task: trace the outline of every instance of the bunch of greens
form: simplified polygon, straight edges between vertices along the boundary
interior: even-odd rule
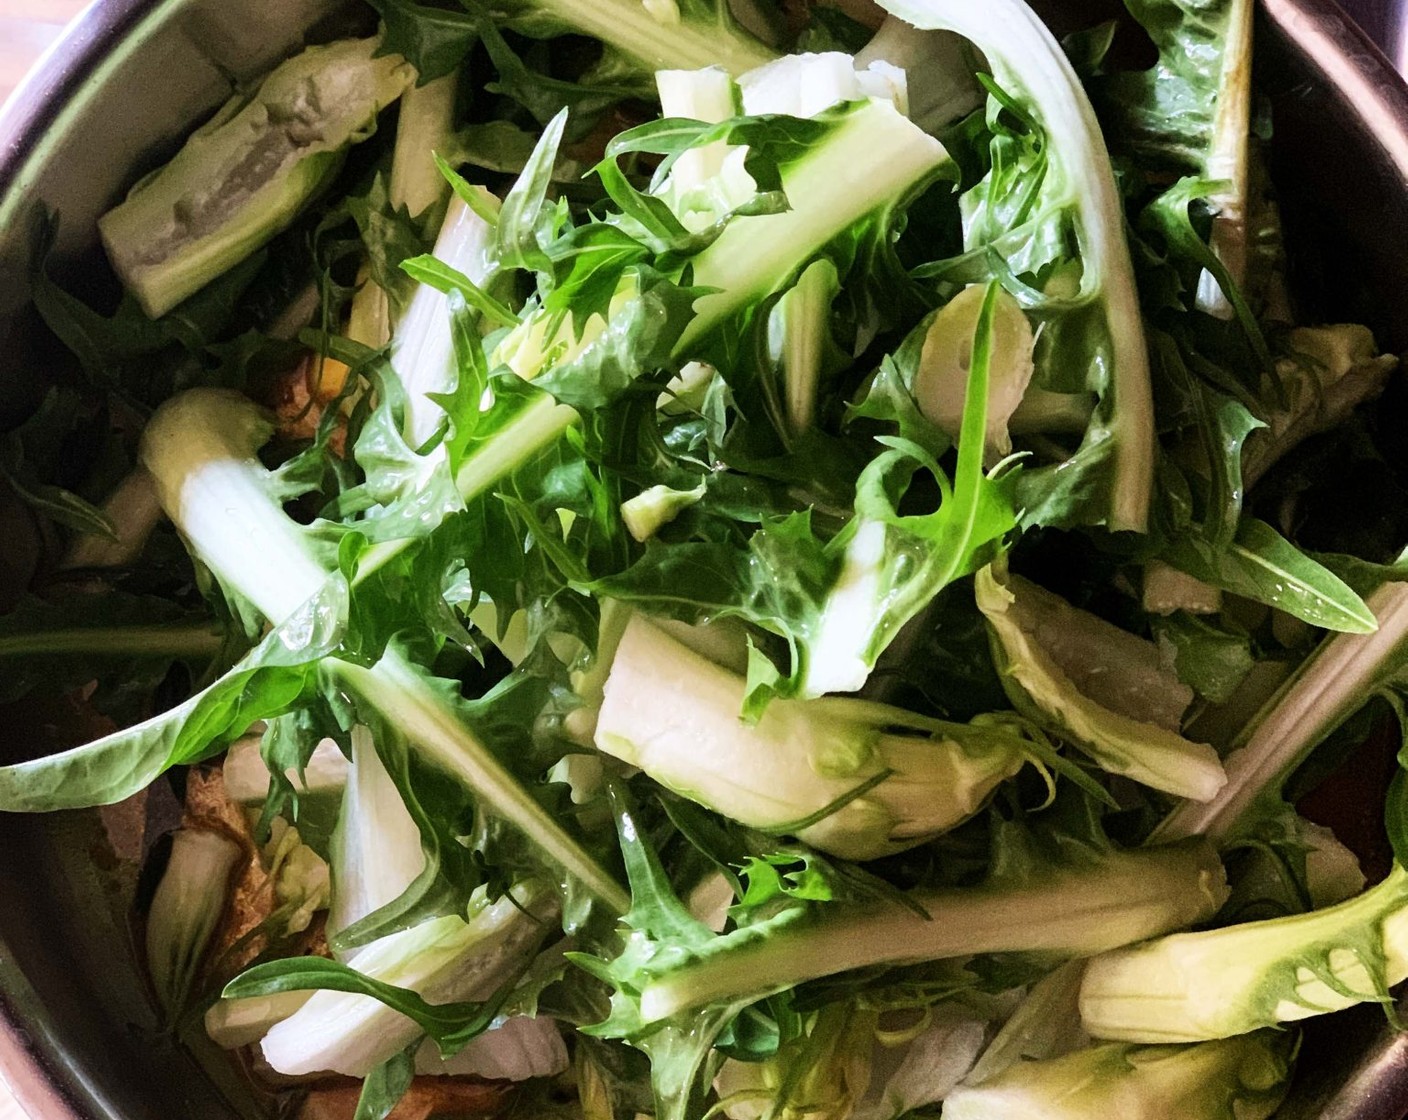
[[[1402,540],[1367,548],[1314,504],[1315,470],[1347,443],[1391,472],[1369,406],[1395,369],[1363,327],[1299,323],[1286,293],[1280,223],[1252,127],[1250,2],[1129,0],[1131,21],[1058,41],[1022,0],[896,0],[878,33],[829,7],[806,13],[685,0],[525,0],[497,9],[376,0],[377,35],[308,47],[233,100],[99,224],[125,296],[106,316],[68,292],[47,256],[33,280],[37,312],[75,355],[77,373],[1,444],[7,485],[70,548],[0,629],[7,698],[63,690],[119,726],[96,740],[0,768],[0,810],[41,811],[115,803],[186,775],[187,808],[148,914],[148,964],[168,1022],[229,1048],[252,1047],[285,1078],[361,1077],[357,1117],[385,1117],[408,1091],[448,1106],[465,1079],[510,1080],[533,1115],[857,1118],[1091,1115],[1270,1116],[1286,1091],[1297,1044],[1262,1028],[1368,1000],[1408,975],[1403,869],[1367,891],[1353,854],[1291,806],[1308,773],[1357,734],[1366,702],[1402,713]],[[1135,35],[1159,56],[1152,71],[1121,69],[1115,44]],[[1403,779],[1389,796],[1389,838],[1408,856]]]

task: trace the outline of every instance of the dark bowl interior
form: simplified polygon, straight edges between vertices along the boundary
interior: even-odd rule
[[[1408,73],[1408,10],[1396,0],[1338,0],[1345,9],[1395,64],[1401,73]]]
[[[94,223],[136,174],[155,164],[199,118],[229,95],[232,80],[257,73],[336,13],[339,0],[107,0],[89,10],[0,120],[0,430],[30,410],[46,386],[69,374],[71,366],[28,305],[28,278],[44,211],[61,216],[56,261],[64,282],[99,293],[112,283],[94,245]],[[174,811],[174,799],[160,791],[145,800],[106,810],[35,817],[0,814],[0,1066],[36,1119],[165,1120],[265,1115],[238,1075],[202,1064],[159,1031],[140,979],[132,918],[143,835],[157,832]],[[1381,54],[1326,0],[1263,0],[1256,77],[1275,114],[1274,166],[1294,257],[1294,286],[1308,318],[1370,323],[1387,349],[1408,350],[1408,93]],[[1330,1120],[1400,1120],[1408,1111],[1408,1048],[1395,1041],[1375,1007],[1312,1024],[1295,1092],[1281,1116]],[[0,491],[0,609],[4,609],[43,567],[46,541],[8,493]],[[81,736],[71,712],[58,707],[1,712],[0,762],[17,760]]]

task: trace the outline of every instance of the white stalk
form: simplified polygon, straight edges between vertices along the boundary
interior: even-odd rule
[[[351,733],[352,756],[347,784],[332,844],[333,893],[327,924],[328,938],[398,898],[422,872],[425,862],[420,833],[397,788],[378,755],[369,730],[359,724]]]
[[[719,67],[712,66],[699,70],[660,70],[655,75],[663,118],[677,117],[715,124],[731,119],[736,113],[736,88],[728,72]],[[691,149],[682,154],[673,167],[670,178],[673,190],[684,193],[702,186],[722,173],[724,160],[732,149],[721,141]]]
[[[404,206],[413,218],[418,218],[444,197],[449,188],[431,155],[443,148],[454,130],[453,113],[459,75],[456,71],[422,85],[412,85],[403,94],[400,101],[389,189],[391,205],[398,209]]]
[[[281,623],[321,590],[329,574],[313,553],[307,533],[284,514],[269,491],[269,473],[253,452],[267,441],[274,428],[265,415],[244,396],[232,390],[208,389],[189,392],[171,399],[153,416],[143,435],[141,460],[155,480],[156,492],[164,510],[224,587],[237,588],[270,622]]]
[[[163,513],[151,479],[146,471],[138,468],[126,475],[105,501],[101,509],[114,525],[116,539],[100,533],[86,533],[75,539],[63,561],[65,569],[105,568],[126,567],[140,556],[152,532],[161,521]]]
[[[553,910],[552,893],[538,886],[521,885],[491,905],[481,891],[472,902],[468,920],[452,914],[388,936],[356,952],[348,964],[371,978],[414,990],[432,1004],[486,999],[519,967],[524,956],[545,936]],[[295,1014],[275,1025],[264,1038],[261,1051],[276,1071],[294,1076],[331,1071],[364,1078],[378,1065],[403,1050],[422,1033],[417,1023],[369,996],[332,991],[316,991]]]
[[[991,952],[1040,952],[1083,957],[1209,919],[1227,898],[1222,866],[1210,846],[1191,842],[1185,845],[1108,854],[1086,868],[1058,869],[1011,887],[996,886],[911,893],[911,899],[925,911],[924,917],[900,907],[827,907],[811,917],[751,939],[746,929],[718,942],[715,951],[694,957],[646,984],[641,994],[641,1015],[650,1023],[694,1008],[744,996],[755,998],[819,977],[879,965],[933,960]]]
[[[453,134],[453,111],[458,82],[458,71],[421,86],[412,83],[402,95],[398,109],[397,127],[388,191],[390,204],[396,211],[404,207],[412,218],[418,218],[442,199],[449,188],[433,159],[433,154],[444,147]],[[384,347],[391,337],[393,323],[388,293],[372,280],[365,266],[359,275],[359,288],[352,300],[346,337],[376,350]]]
[[[448,392],[457,378],[448,297],[430,285],[420,284],[396,331],[390,355],[391,363],[407,394],[404,436],[412,447],[419,446],[431,437],[444,419],[444,410],[425,394]],[[482,288],[491,282],[498,268],[493,252],[494,228],[459,198],[453,198],[435,246],[434,255]],[[480,189],[485,204],[497,209],[498,201],[488,191]]]
[[[740,217],[731,222],[714,244],[695,259],[694,284],[719,290],[698,299],[694,317],[676,348],[676,355],[687,356],[691,345],[721,321],[761,294],[775,289],[780,278],[790,275],[807,257],[864,216],[895,202],[949,159],[942,145],[916,128],[889,104],[871,101],[850,114],[821,146],[784,170],[783,185],[793,209],[779,214]]]

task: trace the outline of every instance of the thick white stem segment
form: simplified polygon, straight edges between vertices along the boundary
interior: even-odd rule
[[[444,419],[444,410],[426,395],[451,391],[457,376],[448,296],[429,285],[420,284],[401,323],[397,326],[390,356],[392,365],[407,394],[404,434],[410,446],[419,446],[431,438]],[[435,247],[435,256],[481,287],[491,281],[498,267],[493,252],[494,228],[457,197],[452,200]],[[497,208],[498,202],[488,191],[481,191],[485,204]]]
[[[446,916],[381,939],[355,953],[348,965],[369,977],[416,991],[431,1004],[483,999],[491,995],[547,933],[553,909],[551,892],[523,884],[491,905],[480,894],[471,905],[470,917]],[[296,1013],[274,1026],[261,1043],[265,1058],[276,1071],[295,1076],[331,1071],[362,1078],[378,1065],[403,1050],[423,1032],[412,1020],[369,996],[332,991],[316,991]]]
[[[697,69],[717,65],[734,75],[741,74],[773,59],[775,52],[730,22],[683,18],[677,0],[534,0],[534,12],[552,16],[581,33],[611,45],[653,69]]]
[[[1383,882],[1355,898],[1324,910],[1200,932],[1174,935],[1099,957],[1089,963],[1080,990],[1080,1016],[1088,1032],[1098,1038],[1145,1043],[1179,1043],[1225,1038],[1350,1007],[1375,998],[1408,977],[1408,873],[1396,864]]]
[[[758,297],[774,290],[814,253],[856,221],[895,202],[950,160],[941,143],[922,132],[888,103],[872,101],[851,112],[819,147],[784,170],[782,186],[793,208],[780,214],[745,216],[734,219],[709,249],[695,258],[694,284],[719,289],[697,300],[695,314],[676,348],[676,356],[687,357],[691,346],[718,323]]]
[[[1224,185],[1207,200],[1215,212],[1211,236],[1212,248],[1236,285],[1241,286],[1246,278],[1248,252],[1246,223],[1248,204],[1252,66],[1251,62],[1255,3],[1251,0],[1233,0],[1223,47],[1223,62],[1213,132],[1213,144],[1205,163],[1205,177]],[[1228,320],[1235,314],[1232,304],[1210,273],[1201,274],[1197,296],[1198,309]]]
[[[1296,1037],[1266,1032],[1228,1040],[1184,1047],[1145,1047],[1122,1044],[1103,1044],[1051,1059],[1019,1063],[986,1083],[961,1086],[944,1101],[943,1120],[1089,1120],[1093,1117],[1117,1117],[1121,1120],[1214,1120],[1270,1120],[1286,1093]]]
[[[1005,688],[1017,709],[1055,728],[1105,770],[1178,796],[1208,802],[1228,782],[1221,763],[1211,745],[1189,741],[1175,731],[1192,692],[1161,666],[1157,647],[1071,606],[1045,590],[1017,577],[1001,577],[989,566],[975,576],[976,599],[988,623]]]
[[[595,741],[600,750],[639,768],[666,787],[750,827],[793,832],[814,848],[849,859],[872,859],[909,848],[964,821],[976,813],[998,785],[1021,769],[1026,760],[1019,740],[955,725],[937,725],[908,734],[890,733],[909,714],[849,699],[774,700],[754,725],[739,719],[746,692],[745,678],[707,660],[638,615],[629,621],[615,654],[596,725]],[[818,820],[798,826],[865,785],[872,788]]]
[[[413,218],[418,217],[443,198],[449,188],[432,157],[434,153],[443,148],[452,135],[454,106],[458,82],[457,70],[425,84],[409,86],[401,97],[389,190],[391,205],[399,209],[404,206]]]
[[[984,92],[975,77],[976,67],[972,49],[960,36],[948,31],[921,31],[892,15],[886,18],[871,40],[855,57],[856,67],[865,69],[877,62],[887,63],[904,71],[907,81],[908,116],[920,127],[932,134],[976,109],[983,103]]]
[[[531,403],[502,427],[492,441],[487,441],[463,460],[455,477],[456,487],[467,502],[488,491],[500,480],[554,442],[566,431],[580,421],[580,415],[572,408],[544,395],[533,399]]]
[[[312,47],[275,68],[252,94],[237,94],[211,121],[191,135],[179,153],[157,173],[140,181],[125,201],[102,217],[98,226],[113,266],[151,317],[160,317],[285,229],[339,168],[345,149],[373,134],[378,113],[401,95],[415,71],[396,54],[378,54],[382,40],[373,38]]]
[[[787,425],[793,436],[799,436],[811,427],[815,417],[817,400],[829,336],[832,303],[839,290],[839,279],[834,265],[828,260],[818,260],[803,271],[794,287],[779,302],[770,321],[770,345],[782,367]]]
[[[886,591],[881,571],[887,546],[885,524],[872,520],[861,522],[845,549],[841,568],[827,596],[814,634],[806,666],[802,694],[810,698],[830,693],[858,692],[866,683],[871,669],[865,655],[865,640],[871,635],[877,602],[882,602]]]
[[[329,574],[315,556],[304,530],[286,515],[269,490],[269,473],[253,452],[270,437],[274,428],[261,409],[234,390],[200,389],[172,398],[156,412],[143,434],[140,459],[155,481],[157,499],[195,552],[225,587],[236,589],[275,625],[283,622],[322,589]]]
[[[444,147],[452,135],[454,106],[458,77],[457,71],[421,86],[412,85],[401,95],[388,194],[392,209],[405,208],[413,219],[422,215],[443,198],[449,187],[432,158],[434,153]],[[350,339],[377,350],[385,346],[392,335],[392,315],[388,293],[372,280],[365,266],[358,277],[360,286],[353,299],[346,334]]]
[[[559,1027],[553,1019],[515,1016],[506,1019],[470,1042],[459,1054],[448,1060],[441,1057],[437,1046],[429,1039],[417,1051],[415,1061],[417,1074],[433,1076],[452,1076],[516,1082],[562,1074],[571,1062]]]
[[[420,833],[395,784],[378,755],[370,731],[359,724],[351,733],[352,759],[332,847],[333,889],[327,924],[328,938],[400,897],[422,871],[425,863]]]
[[[215,1044],[225,1049],[235,1049],[258,1042],[277,1023],[296,1013],[310,998],[311,992],[286,992],[269,996],[217,1000],[206,1013],[204,1020],[205,1032]]]
[[[730,119],[737,113],[736,88],[728,72],[719,67],[715,66],[693,71],[659,70],[655,76],[663,118],[676,117],[717,124]],[[683,192],[698,188],[721,173],[724,161],[731,149],[721,141],[685,151],[676,162],[671,172],[672,185],[676,191]]]
[[[859,67],[855,58],[845,53],[833,51],[785,56],[740,77],[739,84],[743,111],[748,115],[779,114],[810,119],[840,104],[874,98],[892,103],[900,113],[908,115],[907,74],[884,60],[876,60],[867,67]]]
[[[162,519],[163,513],[151,478],[146,471],[139,468],[125,476],[101,507],[116,529],[116,539],[97,533],[85,533],[74,541],[63,561],[63,567],[69,569],[126,567],[140,556],[152,532]]]

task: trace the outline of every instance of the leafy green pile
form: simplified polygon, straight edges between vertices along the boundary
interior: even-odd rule
[[[1318,502],[1316,480],[1347,445],[1397,479],[1371,406],[1396,367],[1361,326],[1299,324],[1286,291],[1281,227],[1252,122],[1250,2],[1129,1],[1131,24],[1091,28],[1060,43],[1022,0],[896,0],[877,35],[835,10],[730,9],[704,0],[527,0],[498,9],[376,0],[378,35],[307,48],[229,104],[99,224],[125,296],[103,315],[66,290],[47,255],[34,278],[35,308],[76,357],[75,374],[0,444],[0,470],[34,517],[74,535],[66,557],[0,625],[7,698],[67,690],[118,726],[97,740],[0,768],[0,810],[39,811],[112,804],[186,775],[191,794],[149,914],[148,964],[167,1020],[296,1078],[362,1077],[358,1117],[385,1117],[421,1076],[515,1080],[526,1114],[869,1118],[1031,1115],[1270,1116],[1286,1091],[1296,1044],[1262,1028],[1371,999],[1408,975],[1401,868],[1368,892],[1353,854],[1291,807],[1297,789],[1382,706],[1401,714],[1402,539],[1372,540]],[[1142,36],[1159,58],[1151,71],[1121,69],[1118,44]],[[1408,836],[1402,778],[1389,795],[1388,831],[1402,858]]]

